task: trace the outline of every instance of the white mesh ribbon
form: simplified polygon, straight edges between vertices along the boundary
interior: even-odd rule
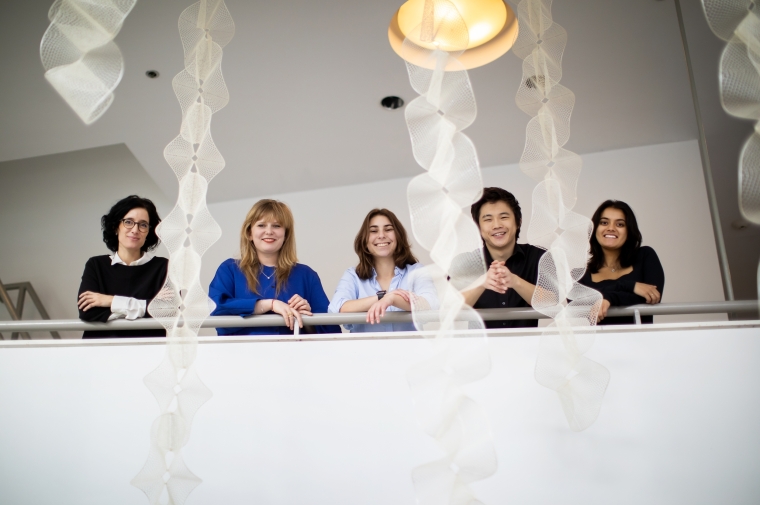
[[[709,26],[716,35],[727,42],[720,60],[720,95],[723,108],[731,115],[756,121],[752,135],[747,139],[741,151],[739,163],[739,208],[744,217],[755,224],[760,224],[760,11],[760,6],[754,0],[701,0]],[[760,265],[758,265],[757,281],[758,297],[760,299]]]
[[[760,50],[760,6],[752,0],[701,0],[709,26],[716,35],[727,42],[720,59],[720,95],[723,108],[731,115],[756,121],[753,134],[747,139],[741,152],[739,164],[739,207],[745,218],[756,224],[760,224],[760,122]]]
[[[542,336],[535,371],[536,381],[557,392],[571,429],[577,431],[588,428],[597,418],[609,379],[608,369],[583,356],[593,342],[593,331],[601,301],[600,293],[577,283],[585,272],[592,224],[589,219],[572,211],[576,201],[576,188],[582,164],[579,156],[563,148],[569,137],[569,121],[575,101],[574,94],[559,83],[562,76],[561,61],[567,38],[565,30],[551,19],[551,0],[522,0],[518,6],[519,35],[513,48],[514,53],[523,60],[523,75],[516,99],[517,105],[532,117],[527,126],[525,148],[520,161],[522,171],[538,181],[532,197],[532,212],[527,242],[547,250],[539,262],[538,280],[532,302],[533,308],[555,319]]]
[[[151,504],[162,503],[180,505],[201,481],[183,463],[180,450],[188,441],[194,414],[212,395],[198,377],[193,365],[197,348],[197,335],[201,324],[213,310],[213,304],[200,282],[201,256],[221,236],[221,229],[212,217],[206,205],[206,194],[209,181],[224,168],[224,160],[214,144],[210,132],[211,115],[228,104],[229,96],[221,71],[222,47],[228,43],[234,34],[234,24],[223,0],[201,0],[183,11],[179,20],[179,29],[185,53],[185,69],[174,77],[173,86],[182,108],[182,122],[179,136],[166,147],[164,154],[179,180],[179,197],[175,207],[159,226],[157,231],[170,253],[169,271],[165,285],[148,307],[149,313],[161,322],[167,332],[167,351],[162,364],[145,378],[145,383],[157,399],[161,413],[154,423],[151,433],[151,447],[147,463],[131,483],[145,492]]]
[[[98,119],[110,106],[114,97],[113,92],[123,76],[124,66],[121,52],[113,40],[120,30],[125,19],[138,0],[55,0],[49,11],[48,16],[51,22],[41,41],[40,53],[46,79],[84,122],[90,124]]]
[[[459,290],[470,285],[485,273],[479,231],[469,215],[469,207],[482,195],[482,179],[475,149],[470,139],[461,132],[476,119],[476,103],[468,75],[456,57],[468,45],[468,29],[454,5],[446,0],[426,0],[422,24],[403,42],[403,53],[412,87],[420,96],[409,103],[405,112],[415,160],[427,171],[411,180],[407,192],[413,233],[420,245],[429,251],[434,264],[413,272],[415,276],[427,276],[433,279],[437,294],[437,300],[413,298],[411,306],[417,330],[432,331],[433,356],[409,369],[407,376],[419,421],[424,430],[437,441],[444,453],[443,458],[414,468],[412,475],[419,505],[460,505],[480,503],[469,490],[469,483],[492,476],[497,466],[491,431],[486,415],[461,389],[468,383],[484,378],[490,371],[490,360],[483,323],[475,311],[466,305]],[[426,43],[438,49],[428,49],[415,42]],[[455,333],[465,331],[468,335],[455,338]],[[409,61],[425,61],[422,65],[412,65]]]

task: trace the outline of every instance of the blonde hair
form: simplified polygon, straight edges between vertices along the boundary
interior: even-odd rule
[[[293,267],[297,262],[293,215],[286,204],[272,199],[264,199],[255,203],[248,213],[242,227],[240,241],[241,260],[237,263],[247,279],[248,287],[254,294],[259,294],[258,274],[261,269],[261,263],[251,238],[251,228],[257,222],[263,219],[271,219],[281,225],[285,231],[284,241],[278,255],[276,266],[276,295],[278,295],[287,281]]]

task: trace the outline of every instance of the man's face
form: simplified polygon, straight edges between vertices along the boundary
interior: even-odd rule
[[[479,226],[481,235],[487,246],[491,249],[501,250],[515,244],[515,237],[519,228],[519,223],[517,223],[512,209],[505,201],[498,201],[494,203],[486,203],[481,207],[479,217]]]

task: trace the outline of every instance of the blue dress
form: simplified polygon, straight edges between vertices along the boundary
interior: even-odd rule
[[[245,276],[234,259],[228,259],[220,265],[209,287],[209,296],[217,306],[212,315],[228,315],[249,316],[253,314],[256,302],[263,299],[276,299],[287,303],[292,296],[297,294],[309,302],[312,313],[326,313],[329,302],[317,273],[308,266],[301,264],[294,265],[287,282],[279,294],[275,297],[276,281],[274,274],[275,268],[263,266],[258,276],[260,294],[256,294],[250,291]],[[260,335],[293,334],[286,326],[271,327],[225,328],[217,328],[217,335]],[[313,326],[317,333],[341,333],[338,325]]]

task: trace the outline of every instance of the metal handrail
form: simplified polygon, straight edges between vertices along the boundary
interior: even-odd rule
[[[758,311],[758,300],[744,300],[739,301],[672,303],[651,305],[647,304],[624,307],[610,307],[606,317],[635,316],[637,311],[640,316],[655,315],[671,315],[725,313],[750,313]],[[117,320],[104,323],[85,322],[78,319],[65,320],[9,321],[0,322],[0,332],[43,331],[79,331],[164,329],[159,321],[151,318],[144,318],[133,321]],[[208,318],[201,324],[202,328],[257,327],[285,326],[283,318],[278,315],[259,315],[246,317],[232,316],[213,316]],[[548,317],[531,308],[505,308],[503,309],[480,309],[476,310],[483,320],[488,321],[500,320],[543,319]],[[365,313],[340,313],[338,314],[317,314],[302,317],[305,326],[319,325],[366,324]],[[387,312],[381,322],[386,323],[413,323],[411,312],[394,311]]]
[[[45,320],[50,320],[49,316],[39,297],[30,282],[24,282],[4,284],[0,280],[0,303],[4,304],[8,312],[12,319],[18,321],[22,320],[25,301],[27,293],[31,297],[32,301],[40,315]],[[18,337],[19,333],[26,339],[30,338],[28,332],[23,331],[19,332],[13,332],[10,339],[14,340]],[[17,301],[15,307],[7,291],[18,290]],[[51,331],[51,336],[55,339],[60,339],[60,335],[55,331]],[[4,338],[0,331],[0,339]]]

